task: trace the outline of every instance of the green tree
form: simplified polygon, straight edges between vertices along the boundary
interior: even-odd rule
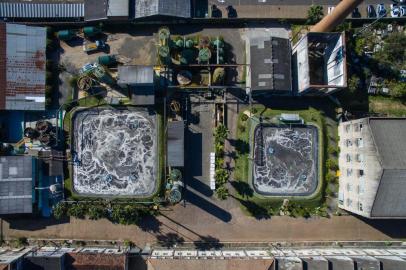
[[[399,63],[403,64],[406,60],[406,35],[402,32],[394,32],[386,37],[384,41],[385,41],[384,45],[382,49],[383,59],[391,63]]]
[[[84,219],[87,214],[88,210],[87,205],[83,203],[76,203],[69,205],[67,212],[68,215],[79,219]]]
[[[229,131],[228,130],[223,124],[219,124],[221,125],[218,125],[214,132],[215,140],[218,142],[223,142],[227,137]]]
[[[308,11],[307,19],[306,23],[311,25],[315,24],[320,21],[323,17],[324,15],[323,11],[323,7],[319,5],[311,5]]]
[[[223,186],[220,187],[216,189],[216,193],[217,197],[221,200],[224,200],[228,198],[229,194],[229,192],[227,188]]]
[[[348,89],[351,94],[355,93],[358,89],[360,85],[361,81],[360,81],[359,77],[355,76],[357,75],[352,75],[348,80]]]
[[[225,184],[228,180],[228,173],[225,169],[221,168],[215,171],[215,175],[216,183],[218,186],[221,186]]]
[[[89,219],[93,220],[97,220],[103,218],[105,218],[107,215],[107,211],[105,207],[106,206],[100,205],[93,205],[89,207],[87,215],[88,215]]]
[[[67,205],[63,202],[59,202],[58,204],[54,205],[52,210],[53,214],[56,219],[60,219],[65,216],[66,216],[67,212]]]
[[[337,161],[336,161],[332,159],[327,159],[326,163],[326,167],[331,170],[335,171],[338,170],[338,165]]]
[[[406,99],[406,82],[394,82],[389,84],[390,94],[393,97],[397,98]]]

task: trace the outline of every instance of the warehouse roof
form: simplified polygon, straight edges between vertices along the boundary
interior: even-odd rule
[[[72,262],[69,265],[69,269],[75,270],[73,269],[94,270],[100,269],[109,270],[123,270],[127,269],[127,261],[126,254],[112,254],[100,253],[102,254],[94,253],[85,253],[81,252],[77,253],[73,252],[69,253],[69,257],[67,259],[68,262]]]
[[[258,259],[254,260],[229,259],[225,260],[219,260],[215,259],[211,260],[196,259],[184,260],[158,259],[148,259],[147,266],[147,270],[171,270],[175,269],[190,270],[206,270],[210,269],[223,270],[245,270],[249,269],[262,270],[268,270],[272,268],[273,260]]]
[[[127,66],[118,66],[118,84],[121,85],[144,85],[153,84],[154,80],[154,74],[153,67],[149,66],[148,66],[147,66],[125,65]]]
[[[108,4],[109,6],[108,0],[85,0],[84,9],[84,17],[86,21],[93,21],[98,20],[107,19],[107,14]]]
[[[32,213],[32,171],[32,157],[28,156],[2,156],[0,159],[0,214]]]
[[[403,195],[406,194],[406,145],[404,142],[406,131],[406,118],[369,118],[369,124],[371,132],[383,170],[373,205],[371,211],[371,217],[406,217],[406,202]]]
[[[184,167],[184,121],[173,121],[168,123],[168,165],[175,167]]]
[[[84,3],[44,3],[10,2],[0,2],[0,17],[11,18],[73,18],[77,18],[84,17]]]
[[[108,9],[107,14],[109,17],[128,17],[129,15],[129,0],[115,0],[113,1],[109,1],[108,5]]]
[[[164,0],[135,0],[135,18],[140,18],[152,16],[156,15],[171,16],[176,17],[191,18],[191,0],[174,0],[170,1]]]
[[[45,53],[46,49],[46,28],[21,25],[0,23],[0,110],[45,110],[45,78],[46,68],[45,70],[46,57]]]
[[[288,39],[273,37],[271,37],[266,40],[262,39],[256,39],[250,40],[250,52],[251,74],[251,90],[268,90],[283,93],[290,93],[292,89],[291,82],[291,62],[290,43]]]

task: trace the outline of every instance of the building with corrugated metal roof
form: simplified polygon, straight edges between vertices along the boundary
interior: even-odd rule
[[[174,0],[170,1],[162,0],[135,0],[135,18],[141,18],[153,16],[165,16],[187,18],[191,17],[191,0]]]
[[[33,158],[29,156],[2,156],[0,159],[0,214],[15,214],[32,213],[32,207],[33,203],[32,201],[33,179]]]
[[[13,2],[0,2],[0,18],[61,18],[59,19],[68,18],[80,18],[84,17],[84,2],[49,3],[27,2]]]
[[[0,110],[45,110],[46,60],[46,28],[14,24],[10,24],[0,23]]]

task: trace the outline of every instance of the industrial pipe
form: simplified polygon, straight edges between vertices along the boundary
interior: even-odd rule
[[[316,24],[311,28],[310,32],[329,32],[331,31],[345,20],[345,19],[357,6],[363,2],[363,0],[342,0],[333,10],[331,13],[324,17],[321,21]]]

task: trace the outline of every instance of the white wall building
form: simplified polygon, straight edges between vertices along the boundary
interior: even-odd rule
[[[339,144],[340,150],[339,165],[340,169],[339,186],[339,207],[343,209],[368,218],[406,218],[406,201],[404,198],[406,194],[406,118],[364,118],[346,122],[339,124]]]

